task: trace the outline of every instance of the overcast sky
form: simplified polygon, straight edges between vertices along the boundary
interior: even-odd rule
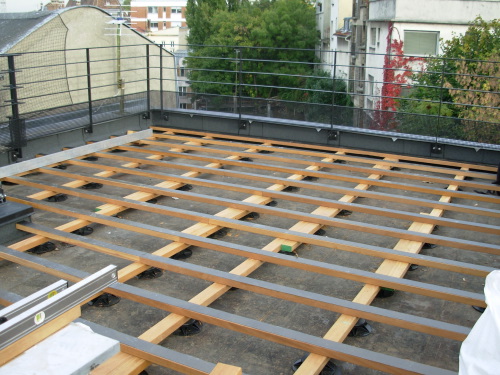
[[[48,0],[6,0],[6,12],[27,12],[39,10],[41,6],[41,3],[45,4],[49,2]]]

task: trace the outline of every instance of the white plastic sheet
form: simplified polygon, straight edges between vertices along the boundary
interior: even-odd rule
[[[486,277],[485,290],[485,299],[488,306],[474,326],[466,339],[462,344],[460,352],[459,367],[459,375],[496,375],[500,374],[500,269],[492,272]]]

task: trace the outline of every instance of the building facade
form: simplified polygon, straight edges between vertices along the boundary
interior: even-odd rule
[[[171,28],[182,27],[186,27],[185,11],[186,9],[187,0],[131,0],[131,17],[132,27],[141,32],[145,33],[150,32],[154,32]]]

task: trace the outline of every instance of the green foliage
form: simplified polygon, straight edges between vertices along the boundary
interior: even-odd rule
[[[400,111],[397,117],[400,124],[397,130],[404,133],[443,137],[455,139],[463,137],[463,130],[457,123],[456,119],[452,118],[454,113],[451,107],[445,104],[440,104],[435,102],[412,100],[401,100]],[[441,117],[438,121],[438,113]]]
[[[337,124],[348,124],[353,112],[343,107],[352,107],[353,103],[350,96],[347,93],[347,87],[346,82],[340,79],[334,79],[326,72],[320,71],[313,77],[308,78],[306,84],[306,89],[309,89],[304,94],[306,101],[313,104],[322,104],[324,105],[311,106],[306,118],[309,121],[328,123],[332,121]]]
[[[306,89],[311,90],[306,93],[307,101],[311,103],[324,104],[333,104],[343,106],[354,106],[349,95],[347,95],[347,87],[346,82],[340,79],[334,79],[326,72],[321,71],[321,72],[316,73],[316,76],[308,78],[306,84]],[[332,96],[332,92],[334,92],[333,99]]]
[[[500,88],[500,54],[496,53],[490,56],[488,60],[475,62],[474,66],[468,65],[466,60],[456,61],[457,73],[455,79],[460,89],[455,89],[448,81],[445,86],[449,89],[450,94],[456,103],[460,103],[467,104],[460,108],[459,117],[465,120],[464,124],[466,139],[481,142],[500,143],[500,129],[499,125],[500,111],[500,96],[499,92]]]
[[[412,77],[418,86],[409,94],[410,98],[428,101],[440,101],[454,103],[441,106],[441,116],[460,118],[468,120],[464,122],[449,119],[441,119],[439,131],[441,137],[445,135],[450,137],[482,142],[498,142],[498,137],[491,134],[499,134],[498,124],[494,130],[490,129],[492,125],[486,122],[498,122],[499,115],[498,110],[478,107],[470,107],[469,104],[486,107],[498,107],[498,94],[493,93],[495,85],[493,82],[498,82],[500,78],[498,64],[491,63],[492,59],[497,61],[500,54],[500,20],[485,21],[481,17],[477,17],[470,25],[464,34],[456,35],[451,39],[442,43],[442,58],[429,58],[425,71]],[[423,102],[419,104],[403,104],[398,111],[423,114],[431,113],[437,115],[435,108],[439,104]],[[467,90],[481,90],[482,92],[462,91]],[[491,75],[492,79],[482,77]],[[484,122],[484,124],[474,122]]]
[[[217,12],[227,10],[228,6],[225,0],[188,0],[186,6],[186,21],[190,30],[187,40],[189,44],[198,45],[202,45],[215,29],[211,19]]]
[[[477,17],[471,24],[464,35],[456,35],[450,40],[443,43],[443,55],[448,58],[472,59],[477,60],[484,60],[493,54],[500,53],[500,19],[496,19],[491,21],[484,21],[481,17]]]
[[[193,91],[199,93],[208,93],[228,95],[234,95],[240,67],[237,60],[240,56],[243,60],[241,70],[245,73],[241,76],[243,96],[268,98],[282,95],[290,99],[300,98],[301,94],[298,90],[282,89],[269,87],[302,87],[305,82],[301,76],[309,74],[312,70],[312,64],[315,60],[314,49],[319,36],[316,30],[314,9],[306,0],[264,0],[251,3],[247,1],[231,1],[227,2],[218,0],[188,0],[188,7],[186,17],[190,31],[188,42],[193,45],[187,65],[191,70],[190,78]],[[238,57],[234,46],[240,50]],[[222,82],[226,85],[216,84],[212,82]],[[284,76],[292,74],[298,77]],[[286,63],[290,61],[302,63]]]

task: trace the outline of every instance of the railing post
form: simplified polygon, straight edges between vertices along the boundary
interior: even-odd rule
[[[237,88],[238,94],[237,98],[238,102],[237,107],[238,105],[238,123],[239,129],[246,129],[247,125],[247,123],[243,121],[242,120],[242,53],[241,49],[235,49],[238,61],[238,73]]]
[[[22,158],[22,148],[27,145],[26,135],[25,120],[20,118],[19,107],[20,102],[18,100],[17,89],[20,88],[17,84],[16,79],[15,56],[20,56],[17,54],[7,54],[9,78],[10,98],[12,117],[9,118],[9,127],[11,139],[11,146],[13,149],[12,157],[13,161],[17,161],[18,158]]]
[[[333,71],[332,74],[332,97],[331,116],[331,131],[333,128],[333,122],[334,112],[335,100],[336,84],[336,80],[337,60],[337,50],[335,50],[334,53]]]
[[[436,144],[440,128],[441,118],[441,113],[443,98],[444,77],[445,73],[445,58],[442,58],[442,67],[440,85],[439,103],[438,110],[437,126],[436,133]]]
[[[159,46],[160,50],[160,57],[159,66],[160,72],[159,70],[160,86],[160,108],[161,118],[164,119],[164,114],[163,93],[163,46]],[[174,72],[177,72],[176,71],[176,67],[175,63],[176,59],[174,57]],[[178,79],[177,74],[178,73],[175,73],[176,79],[177,80]]]
[[[150,73],[150,51],[149,44],[146,44],[146,65],[147,69],[146,71],[147,75],[146,79],[147,87],[147,114],[146,118],[148,119],[150,118],[151,106],[151,91],[150,78],[151,80]]]
[[[85,130],[85,132],[89,133],[93,133],[93,116],[92,95],[91,76],[90,55],[90,49],[86,47],[86,56],[87,78],[87,83],[88,105],[89,121],[89,125]]]

